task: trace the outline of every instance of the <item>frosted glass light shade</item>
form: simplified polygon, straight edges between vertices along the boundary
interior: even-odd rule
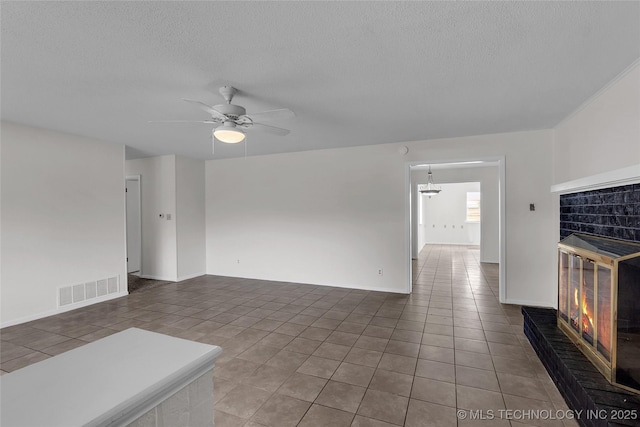
[[[429,166],[428,176],[427,181],[426,187],[422,188],[419,193],[425,194],[430,196],[432,195],[436,195],[441,191],[440,187],[435,185],[433,181],[433,176],[431,171],[431,167]]]
[[[245,134],[241,130],[234,127],[223,125],[213,130],[213,136],[220,141],[226,143],[237,143],[242,142],[245,138]]]

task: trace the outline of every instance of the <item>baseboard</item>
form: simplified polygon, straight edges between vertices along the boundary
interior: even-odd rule
[[[176,278],[172,277],[171,278],[162,276],[148,275],[142,274],[138,277],[145,279],[157,280],[166,281],[176,282],[177,280]]]
[[[355,285],[351,285],[319,284],[312,284],[319,286],[325,286],[337,288],[360,290],[375,292],[381,292],[401,294],[409,294],[405,290],[385,288],[374,288]]]
[[[551,308],[556,308],[554,304],[548,302],[534,301],[516,299],[508,298],[504,299],[506,300],[500,302],[504,304],[512,304],[517,305],[534,307]]]
[[[181,276],[178,277],[177,281],[179,282],[206,275],[206,273],[202,272],[201,273],[197,273]]]
[[[178,282],[206,275],[206,273],[202,272],[198,273],[196,273],[180,276],[176,278],[171,277],[171,278],[163,276],[148,275],[144,274],[139,275],[139,277],[144,279],[159,280],[165,281]]]
[[[425,245],[429,244],[430,245],[446,245],[465,246],[474,246],[478,247],[479,250],[480,246],[479,244],[469,243],[459,243],[439,242],[426,242]]]
[[[101,297],[93,298],[90,300],[72,304],[66,305],[62,308],[51,310],[46,312],[42,312],[37,314],[23,317],[0,324],[0,328],[3,328],[20,324],[36,320],[70,311],[80,308],[92,305],[129,295],[128,291],[121,291],[121,292],[109,294]]]
[[[395,289],[383,287],[384,288],[375,288],[350,284],[340,285],[342,284],[333,284],[308,282],[296,280],[273,278],[264,278],[218,273],[206,273],[206,275],[246,279],[257,280],[281,282],[300,284],[319,286],[323,286],[344,289],[365,290],[363,291],[381,292],[401,294],[410,294],[404,289]]]

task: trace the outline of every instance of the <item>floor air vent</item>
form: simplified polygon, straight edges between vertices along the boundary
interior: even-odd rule
[[[119,275],[99,280],[59,288],[58,306],[60,307],[92,299],[119,292]]]

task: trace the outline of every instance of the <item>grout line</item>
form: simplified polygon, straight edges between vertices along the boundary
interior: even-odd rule
[[[517,317],[504,305],[500,304],[493,283],[497,280],[493,266],[480,263],[476,252],[446,245],[438,246],[425,246],[416,260],[411,294],[398,299],[394,294],[360,290],[220,277],[213,284],[201,278],[190,279],[112,301],[93,305],[24,326],[24,330],[39,334],[58,335],[72,339],[82,339],[69,336],[79,320],[93,325],[91,318],[100,320],[99,331],[116,330],[130,324],[155,330],[162,327],[162,320],[175,315],[177,323],[185,319],[199,319],[198,323],[184,330],[176,330],[170,333],[189,335],[192,328],[226,314],[226,320],[218,319],[225,327],[240,318],[258,316],[261,321],[278,312],[291,314],[287,321],[269,320],[284,325],[303,312],[323,320],[329,311],[344,313],[344,319],[335,319],[342,323],[351,315],[370,316],[368,326],[375,317],[387,318],[391,313],[378,313],[382,310],[396,310],[401,313],[395,322],[390,335],[365,389],[365,393],[352,418],[356,417],[377,371],[386,352],[395,331],[420,332],[418,351],[408,396],[404,422],[408,419],[409,407],[416,382],[416,373],[422,347],[428,344],[424,337],[428,325],[442,326],[441,332],[450,331],[451,335],[436,333],[453,341],[452,367],[456,409],[458,404],[456,328],[469,329],[467,318],[456,316],[457,312],[472,312],[477,315],[479,324],[485,344],[489,347],[487,323],[501,320],[491,316],[504,316],[509,334],[516,336]],[[398,329],[400,320],[421,323],[421,331]],[[172,305],[179,311],[197,307],[202,310],[187,315],[176,315]],[[429,322],[429,315],[451,319],[450,324]],[[271,334],[277,333],[274,329],[242,350],[246,352]],[[218,312],[208,319],[191,316],[208,311]],[[297,370],[292,371],[267,400],[272,398],[283,384],[296,374]],[[537,372],[535,378],[550,399],[552,398]],[[489,349],[492,371],[497,378],[494,354]],[[148,321],[140,320],[141,315],[153,317],[160,312],[162,317]],[[270,314],[264,316],[265,311],[249,314],[271,304]],[[292,337],[292,341],[313,326],[302,325],[304,330]],[[326,406],[316,402],[316,397],[300,420],[305,416],[313,405]],[[506,408],[502,384],[498,382],[503,404]],[[318,394],[320,396],[335,373],[334,371]],[[286,345],[266,361],[262,366],[285,349]],[[525,343],[518,338],[517,345],[524,350]],[[214,336],[217,328],[201,337]],[[104,326],[106,319],[113,319],[114,323]],[[252,325],[241,332],[257,330]],[[46,326],[58,333],[37,328]],[[242,314],[241,306],[251,310]],[[38,340],[22,345],[27,348]],[[230,343],[235,339],[220,337]],[[296,312],[287,311],[297,307],[301,309]],[[253,414],[248,421],[262,408],[264,403]],[[346,354],[336,369],[345,362]],[[353,342],[349,351],[357,348]],[[314,354],[305,354],[307,360]],[[344,304],[338,309],[334,308],[339,304]],[[229,360],[235,359],[242,351]],[[359,332],[358,337],[366,336]]]

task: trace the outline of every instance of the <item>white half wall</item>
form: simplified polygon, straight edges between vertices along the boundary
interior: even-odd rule
[[[178,281],[197,276],[204,275],[206,270],[205,259],[205,161],[176,156],[176,215],[177,259]]]
[[[469,159],[504,157],[506,178],[506,302],[550,306],[554,305],[555,279],[554,272],[555,256],[550,189],[552,170],[552,131],[533,131],[512,133],[295,153],[239,159],[206,161],[206,197],[207,273],[231,276],[359,288],[384,291],[405,292],[410,279],[406,264],[411,255],[405,227],[405,172],[407,163],[420,162],[444,163]],[[402,144],[409,148],[408,155],[400,155],[398,149]],[[536,212],[529,212],[529,203],[536,203]]]
[[[176,156],[171,155],[157,157],[129,160],[125,162],[126,175],[140,175],[142,231],[142,265],[141,276],[154,279],[176,281],[178,277],[177,254],[176,197]],[[125,174],[120,178],[124,182]]]
[[[120,292],[111,296],[126,295],[126,260],[124,172],[124,146],[104,143],[79,136],[3,122],[1,126],[1,267],[1,324],[6,326],[54,314],[61,311],[58,307],[58,288],[118,276],[120,280]],[[64,306],[72,309],[78,305]]]

